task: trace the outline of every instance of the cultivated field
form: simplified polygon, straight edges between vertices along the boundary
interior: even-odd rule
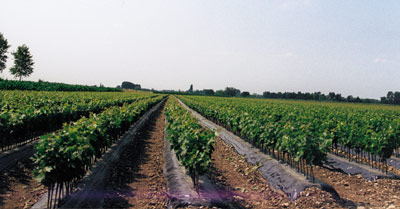
[[[63,92],[1,91],[0,100],[0,208],[56,207],[153,208],[319,208],[400,208],[400,160],[397,153],[400,145],[400,107],[387,105],[352,104],[335,102],[319,102],[196,96],[179,96],[137,92]]]

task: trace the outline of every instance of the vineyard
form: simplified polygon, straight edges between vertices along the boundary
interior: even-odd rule
[[[112,106],[120,106],[125,103],[129,103],[146,98],[138,94],[109,93],[65,92],[46,92],[24,91],[2,91],[0,95],[0,149],[3,151],[24,143],[39,135],[49,131],[58,129],[63,123],[75,120],[83,116],[87,116],[92,112],[98,112]]]
[[[92,92],[22,91],[1,91],[0,98],[0,163],[0,208],[80,208],[84,207],[97,208],[264,208],[393,208],[400,207],[400,160],[397,156],[400,144],[400,109],[394,106],[275,100],[161,94],[134,92]]]
[[[400,145],[400,116],[398,111],[378,110],[348,107],[340,107],[336,105],[300,104],[295,103],[289,104],[250,100],[224,99],[197,97],[183,97],[183,101],[198,112],[219,123],[248,140],[255,145],[273,154],[277,151],[277,159],[282,155],[289,155],[288,162],[294,161],[299,163],[303,160],[310,165],[321,165],[326,160],[327,152],[339,149],[352,159],[350,150],[354,150],[356,155],[368,155],[369,164],[377,166],[377,162],[370,162],[378,159],[383,164],[379,168],[387,170],[386,161]]]

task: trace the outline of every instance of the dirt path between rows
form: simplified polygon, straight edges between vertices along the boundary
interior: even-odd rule
[[[158,110],[147,123],[143,129],[139,133],[122,154],[119,162],[114,169],[109,180],[109,185],[106,192],[105,205],[106,208],[164,208],[168,200],[165,191],[166,184],[163,173],[163,157],[165,118],[163,110]]]
[[[325,168],[317,167],[313,170],[316,177],[320,179],[333,186],[339,194],[342,199],[346,200],[347,206],[371,208],[400,208],[400,180],[386,179],[382,179],[375,181],[368,181],[364,179],[361,175],[347,175],[343,173],[336,171],[332,171]]]
[[[342,207],[339,202],[332,197],[330,193],[321,190],[317,188],[309,188],[304,191],[297,200],[293,202],[281,191],[277,191],[271,188],[267,182],[257,170],[257,167],[249,164],[244,157],[235,152],[233,148],[227,145],[220,139],[216,137],[215,146],[215,150],[212,156],[212,161],[209,176],[221,189],[228,198],[233,200],[233,202],[245,208],[314,208],[340,208]]]
[[[0,175],[0,208],[8,209],[9,208],[29,208],[35,204],[47,190],[47,188],[36,181],[32,178],[33,163],[30,159],[26,159],[18,162],[16,164],[9,168],[3,171]]]

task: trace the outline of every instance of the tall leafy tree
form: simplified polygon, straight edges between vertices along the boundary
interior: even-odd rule
[[[240,96],[243,97],[249,97],[250,95],[251,94],[247,91],[245,91],[241,93]]]
[[[400,104],[400,92],[397,92],[397,90],[394,94],[393,98],[394,102],[394,104]]]
[[[241,92],[240,90],[233,87],[226,87],[224,93],[225,95],[230,96],[239,96]]]
[[[191,84],[189,89],[188,92],[192,93],[193,91],[193,84]]]
[[[28,47],[26,45],[22,45],[17,48],[17,51],[12,53],[14,57],[14,65],[10,70],[11,74],[15,76],[20,78],[21,81],[22,77],[26,77],[30,75],[33,71],[33,67],[34,63]]]
[[[394,102],[394,93],[391,91],[390,90],[387,94],[387,98],[386,96],[388,103],[393,104]]]
[[[0,33],[0,74],[6,67],[6,61],[8,57],[7,56],[7,51],[10,46],[8,43],[7,38],[6,40],[2,33]]]

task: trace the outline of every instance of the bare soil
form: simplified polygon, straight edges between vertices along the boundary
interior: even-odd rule
[[[234,203],[244,208],[343,208],[340,204],[341,200],[335,200],[330,193],[321,190],[317,188],[309,188],[304,191],[296,201],[292,202],[288,198],[282,191],[272,188],[262,176],[256,167],[246,162],[245,158],[235,152],[233,148],[227,145],[220,139],[216,137],[215,146],[215,151],[213,152],[210,172],[209,177],[220,187],[224,189],[226,198],[231,198]]]
[[[43,194],[47,192],[47,188],[36,181],[32,178],[33,162],[29,159],[17,162],[14,166],[7,169],[2,173],[0,175],[0,208],[29,208],[35,204],[39,200]]]
[[[345,200],[347,207],[354,207],[377,208],[400,208],[400,180],[385,179],[381,179],[374,182],[368,181],[364,179],[361,175],[352,175],[352,176],[336,171],[332,171],[328,169],[320,167],[315,167],[314,174],[316,177],[324,181],[334,187],[339,194],[341,198]]]
[[[163,173],[163,154],[165,119],[163,111],[159,110],[152,117],[155,119],[150,119],[133,141],[122,154],[119,162],[114,169],[110,179],[105,201],[105,208],[165,208],[168,198],[165,192],[165,188],[166,182]]]

